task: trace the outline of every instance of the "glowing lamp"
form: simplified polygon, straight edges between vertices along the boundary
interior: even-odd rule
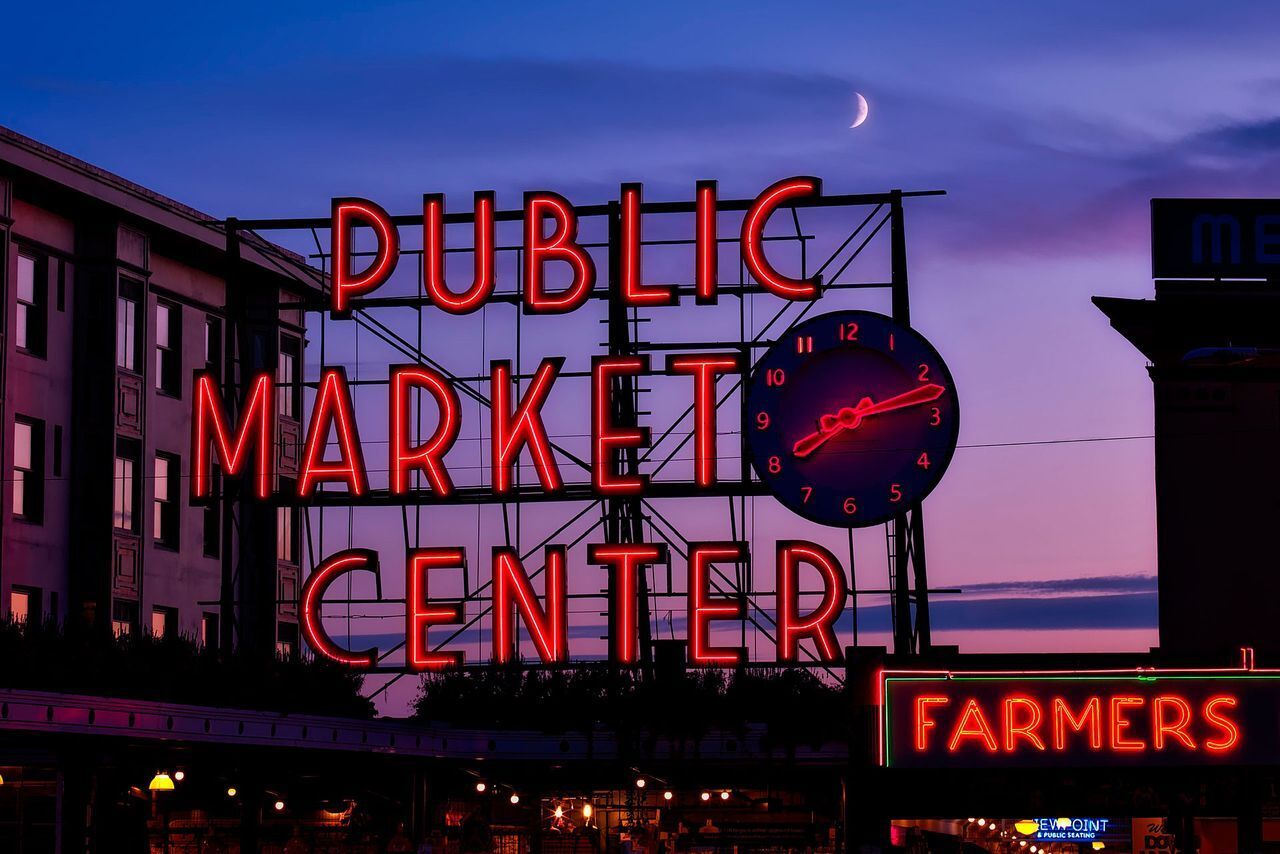
[[[557,805],[554,810],[554,817],[557,819],[561,819],[564,813],[562,805]]]
[[[236,797],[238,790],[234,787],[228,787],[226,791],[227,796],[232,798]]]
[[[1027,844],[1026,840],[1020,840],[1019,843],[1020,847],[1026,848]]]
[[[281,800],[276,800],[273,805],[275,810],[279,812],[285,810],[285,803]]]
[[[151,780],[148,787],[150,791],[172,791],[174,788],[174,783],[171,777],[165,772],[158,772]]]
[[[983,818],[979,817],[977,820],[977,824],[981,827],[983,827],[987,824],[985,818]]]
[[[720,793],[721,800],[727,801],[730,797],[730,792],[726,790]]]
[[[1033,845],[1030,845],[1028,851],[1029,849],[1030,854],[1036,854],[1037,850],[1037,846]]]
[[[669,801],[673,799],[673,791],[667,790],[663,792],[663,796],[664,800]]]
[[[513,793],[509,799],[511,804],[515,805],[519,803],[520,799],[519,794]]]
[[[705,802],[709,801],[711,797],[711,792],[703,791],[700,796],[701,800]]]
[[[182,770],[176,770],[172,778],[179,783],[185,779],[185,772]]]
[[[4,785],[4,779],[2,774],[0,774],[0,785]]]
[[[582,810],[583,817],[586,819],[590,819],[593,814],[593,806],[589,803],[584,803]]]
[[[1105,843],[1101,841],[1093,841],[1092,844],[1092,849],[1096,851],[1103,850],[1105,847]]]
[[[485,792],[487,787],[485,782],[482,781],[475,784],[475,788],[476,792],[481,793]]]
[[[637,788],[642,789],[647,785],[647,781],[643,778],[636,778],[635,784]]]

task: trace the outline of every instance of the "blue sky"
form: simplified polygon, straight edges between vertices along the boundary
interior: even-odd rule
[[[11,37],[0,60],[0,123],[219,216],[325,215],[331,195],[366,195],[396,212],[414,211],[422,193],[497,189],[500,204],[515,205],[523,189],[547,187],[585,204],[613,198],[621,181],[643,180],[647,199],[689,198],[696,178],[718,178],[724,195],[746,196],[787,174],[819,174],[830,193],[944,187],[948,196],[911,205],[909,224],[915,323],[946,355],[965,401],[962,445],[1151,434],[1150,388],[1141,359],[1089,303],[1090,295],[1150,296],[1148,202],[1155,195],[1274,195],[1280,191],[1280,30],[1271,4],[1133,3],[476,3],[85,4],[57,9],[25,3],[5,13]],[[1068,596],[1074,579],[1149,577],[1155,571],[1152,451],[1149,439],[962,450],[930,505],[931,570],[938,584],[974,585],[974,604],[940,610],[939,626],[974,648],[1064,643],[1053,631],[1028,641],[1026,621],[1000,615],[1028,600],[1023,591],[980,587],[1015,582],[1061,585],[1046,595]],[[1130,647],[1154,644],[1154,592],[1086,583],[1073,592],[1099,598],[1052,629],[1102,629]],[[870,120],[851,131],[855,90],[870,100]]]

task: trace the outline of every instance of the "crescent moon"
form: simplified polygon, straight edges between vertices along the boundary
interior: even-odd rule
[[[860,126],[866,121],[869,111],[869,105],[866,99],[862,94],[855,92],[856,106],[856,112],[854,120],[849,127],[852,129]]]

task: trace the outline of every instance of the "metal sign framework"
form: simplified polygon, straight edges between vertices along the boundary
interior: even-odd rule
[[[555,495],[522,485],[500,497],[484,486],[460,486],[446,498],[419,489],[401,496],[375,489],[360,497],[323,489],[313,499],[314,513],[303,514],[309,563],[317,565],[312,515],[322,538],[326,508],[400,505],[406,545],[410,538],[409,505],[501,505],[507,544],[519,547],[521,559],[530,558],[597,509],[601,518],[567,545],[576,545],[599,526],[607,543],[645,542],[645,527],[675,554],[685,558],[689,542],[676,522],[656,506],[655,499],[694,497],[727,499],[730,524],[736,535],[747,518],[749,499],[768,493],[750,471],[744,438],[738,445],[741,477],[722,480],[710,490],[688,481],[652,481],[647,496],[602,497],[592,493],[589,482],[569,483]],[[792,244],[798,251],[802,277],[821,276],[822,290],[888,289],[895,322],[911,324],[903,204],[906,198],[941,195],[944,191],[892,192],[821,196],[788,202],[791,230],[764,239]],[[747,297],[767,292],[752,280],[740,260],[737,284],[719,284],[719,297],[738,302],[738,337],[729,341],[652,341],[641,335],[646,319],[616,298],[620,204],[616,202],[574,207],[580,222],[605,220],[607,241],[581,243],[585,249],[608,252],[607,272],[588,295],[591,300],[608,300],[606,355],[624,356],[676,350],[734,350],[749,369],[754,351],[766,349],[821,304],[821,298],[805,303],[785,302],[755,334],[747,332]],[[918,504],[886,524],[888,587],[850,591],[856,643],[858,593],[890,595],[894,652],[926,652],[931,645],[923,513]],[[418,255],[417,294],[353,299],[351,321],[408,360],[432,367],[450,379],[459,393],[485,408],[490,404],[480,385],[489,377],[456,375],[423,349],[423,310],[432,304],[422,289],[421,252],[405,249],[401,255]],[[314,245],[315,276],[300,289],[300,300],[274,306],[321,313],[320,362],[326,364],[326,296],[331,255],[322,236],[331,228],[330,218],[234,219],[225,220],[229,280],[234,280],[240,241],[284,232],[307,233]],[[638,474],[645,464],[652,476],[672,462],[693,436],[682,428],[694,409],[692,404],[662,430],[654,428],[652,442],[642,453],[631,447],[618,456],[618,474]],[[748,624],[771,640],[774,617],[760,600],[776,598],[776,591],[754,591],[744,560],[732,574],[713,569],[712,590],[743,602],[743,643]],[[549,535],[528,549],[511,542],[511,516],[519,529],[520,506],[534,501],[583,504]],[[809,245],[816,237],[802,228],[801,213],[810,208],[839,208],[857,212],[848,234],[830,254],[814,267]],[[223,548],[223,643],[229,645],[249,581],[230,548]],[[636,595],[642,672],[648,674],[653,666],[653,602],[683,593],[653,590],[646,571],[638,574]],[[890,281],[843,281],[852,264],[888,225]],[[614,422],[621,428],[637,425],[641,390],[632,377],[613,378]],[[242,537],[254,502],[245,491],[223,483],[224,538],[236,527]],[[466,589],[460,603],[477,606],[467,619],[434,646],[444,646],[491,614],[490,582]],[[490,301],[515,304],[516,342],[527,319],[520,310],[520,245],[498,245],[499,257],[515,252],[514,287],[504,287],[501,278]],[[383,310],[415,311],[417,341],[411,341],[376,316]],[[248,375],[235,352],[227,352],[223,382],[227,399],[239,399],[235,377]],[[641,214],[694,214],[695,202],[642,202]],[[716,399],[717,410],[738,405],[745,412],[744,372]],[[247,323],[228,331],[239,354],[252,352]],[[552,440],[552,446],[563,462],[589,471],[590,465]],[[719,200],[716,213],[747,211],[752,199]],[[385,663],[403,644],[382,651],[376,670],[403,676],[404,670]],[[688,246],[695,242],[690,238],[642,239],[642,246]],[[422,226],[422,215],[392,216],[395,227]],[[329,603],[350,605],[395,602],[379,599],[329,598]],[[518,344],[513,379],[518,388],[534,376],[521,370]],[[471,211],[445,214],[445,224],[472,223]],[[523,210],[496,211],[496,222],[520,221]],[[673,288],[685,300],[694,295],[694,285],[684,281]],[[737,234],[717,237],[716,244],[739,244]],[[571,598],[605,598],[605,593],[570,593]],[[803,664],[825,667],[839,679],[839,669],[815,660]],[[853,531],[848,537],[850,570],[853,566]],[[471,246],[449,247],[446,252],[471,252]],[[360,382],[387,385],[386,378]],[[419,534],[422,514],[415,513]]]

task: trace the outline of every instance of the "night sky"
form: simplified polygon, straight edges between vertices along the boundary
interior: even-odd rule
[[[843,3],[338,4],[320,14],[318,4],[89,5],[51,17],[47,7],[22,3],[6,11],[6,46],[0,64],[0,123],[217,216],[324,216],[333,195],[365,195],[396,213],[414,212],[423,192],[446,192],[457,209],[478,189],[496,189],[500,208],[516,206],[524,189],[551,188],[582,204],[614,199],[621,181],[644,181],[647,200],[691,199],[695,179],[718,178],[723,197],[751,196],[781,176],[817,174],[831,193],[941,188],[949,194],[907,208],[914,323],[947,358],[963,402],[961,445],[948,476],[927,505],[932,583],[966,588],[967,596],[938,601],[936,639],[970,650],[1144,648],[1156,642],[1151,394],[1142,359],[1088,302],[1091,295],[1151,296],[1147,203],[1153,195],[1269,196],[1280,192],[1280,30],[1270,4],[1141,3],[864,5]],[[875,528],[859,535],[859,586],[883,586],[884,537]],[[473,373],[484,363],[474,348],[475,327],[464,322],[432,332]],[[758,504],[761,553],[779,531],[806,535],[776,508]],[[341,358],[374,376],[391,359],[367,342]],[[401,536],[398,514],[378,545],[397,574]],[[884,642],[884,612],[867,608],[864,641]],[[852,130],[856,91],[871,102],[868,121]],[[486,318],[489,348],[508,319]],[[549,353],[533,338],[525,359]],[[489,544],[490,528],[467,542]],[[671,625],[682,632],[682,604]]]

